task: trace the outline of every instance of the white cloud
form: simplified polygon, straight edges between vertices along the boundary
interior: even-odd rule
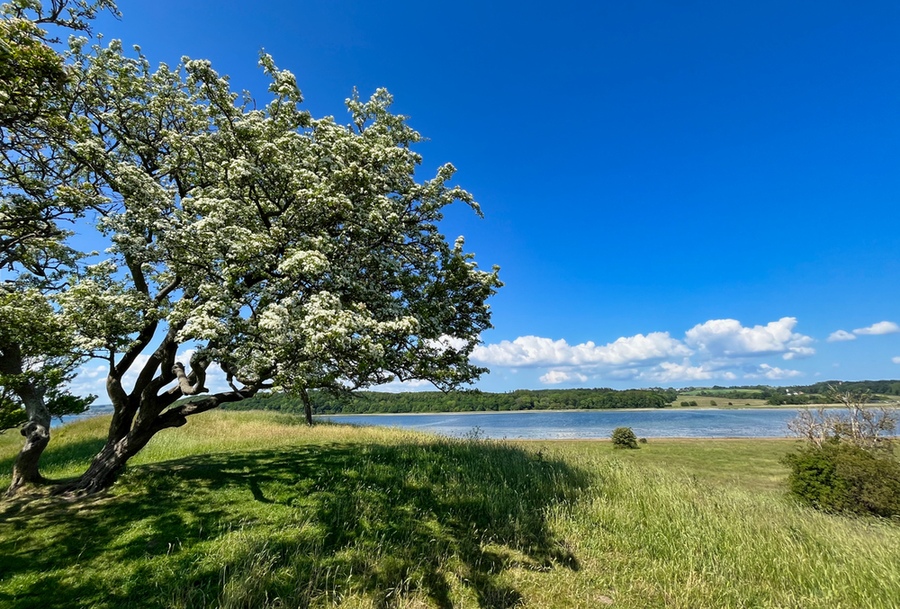
[[[108,402],[105,386],[105,382],[108,371],[108,365],[104,364],[85,365],[78,369],[76,377],[71,383],[69,388],[72,393],[79,396],[86,396],[90,394],[98,396],[96,402],[101,404]]]
[[[855,340],[858,336],[875,335],[882,335],[900,332],[900,327],[897,323],[888,321],[881,321],[867,327],[854,329],[852,333],[844,330],[838,330],[829,335],[828,342],[849,341]]]
[[[561,383],[576,380],[574,381],[584,382],[588,380],[588,377],[579,373],[571,373],[560,370],[552,370],[539,378],[539,380],[545,384],[559,384]]]
[[[704,365],[697,366],[693,366],[688,362],[678,364],[671,362],[664,362],[650,370],[640,374],[639,378],[663,383],[702,380],[708,380],[717,376],[715,371]]]
[[[900,356],[896,356],[892,358],[891,361],[896,364],[900,364]]]
[[[763,377],[770,380],[780,380],[795,377],[801,375],[801,371],[793,370],[783,369],[766,364],[761,364],[756,372],[746,374],[745,378],[758,378]]]
[[[900,326],[894,322],[886,321],[881,321],[870,326],[863,328],[856,329],[852,332],[857,335],[879,335],[890,334],[900,332]]]
[[[685,342],[688,346],[712,357],[736,358],[749,356],[793,353],[800,356],[809,356],[816,352],[809,346],[814,340],[810,337],[792,331],[798,321],[793,317],[785,317],[764,326],[743,327],[738,320],[730,319],[711,320],[695,326],[685,333]]]
[[[829,335],[827,341],[830,342],[851,341],[857,338],[855,334],[848,332],[844,330],[838,330]]]
[[[795,347],[790,351],[782,355],[783,360],[791,360],[804,359],[812,356],[816,353],[815,349],[807,347]]]
[[[670,337],[667,332],[654,332],[646,335],[640,334],[629,337],[622,337],[613,342],[600,347],[591,341],[571,346],[564,339],[556,340],[534,336],[523,336],[511,341],[505,340],[499,343],[477,347],[473,352],[473,359],[490,365],[507,366],[588,366],[595,365],[618,366],[676,356],[690,355],[691,351],[681,342]]]
[[[436,390],[433,384],[425,380],[415,379],[417,380],[400,381],[396,380],[383,384],[374,386],[366,390],[380,392],[392,392],[396,393],[417,391],[431,389]]]
[[[442,335],[438,340],[427,340],[426,342],[429,346],[442,348],[444,350],[455,350],[457,351],[463,349],[468,343],[468,341],[464,339],[447,335]]]
[[[656,332],[619,338],[602,346],[590,341],[573,345],[562,339],[555,340],[532,335],[476,347],[472,358],[479,363],[511,370],[517,368],[546,368],[538,379],[545,384],[586,381],[590,379],[626,381],[631,380],[658,383],[705,381],[715,379],[734,380],[743,374],[750,359],[766,356],[779,356],[788,361],[811,357],[816,354],[811,337],[794,331],[797,318],[785,317],[764,325],[746,327],[735,319],[715,319],[696,325],[685,333],[684,341],[674,338],[667,332]],[[766,365],[750,368],[749,376],[777,379],[798,376],[800,372]]]

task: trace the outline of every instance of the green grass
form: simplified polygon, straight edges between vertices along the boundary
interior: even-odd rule
[[[704,396],[689,394],[679,394],[677,399],[671,405],[675,407],[681,407],[681,402],[697,402],[696,406],[690,406],[690,408],[745,408],[749,407],[756,408],[772,408],[765,399],[757,398],[745,398],[741,399],[727,398],[715,396]]]
[[[327,425],[305,428],[297,419],[268,413],[209,413],[192,420],[185,428],[162,433],[133,462],[111,493],[75,503],[48,498],[0,503],[0,607],[594,607],[818,607],[891,608],[900,594],[900,526],[884,521],[827,516],[796,505],[784,496],[785,469],[778,460],[793,444],[783,440],[654,440],[635,451],[613,451],[609,442],[502,442],[445,439],[393,430]],[[90,420],[58,430],[46,456],[47,476],[75,476],[98,447],[104,420]],[[0,435],[0,466],[6,476],[20,439]]]

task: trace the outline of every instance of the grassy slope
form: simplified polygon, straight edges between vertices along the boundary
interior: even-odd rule
[[[447,440],[390,430],[321,425],[309,430],[292,418],[266,413],[207,413],[184,428],[159,435],[134,462],[109,496],[73,503],[52,500],[0,504],[0,606],[33,607],[293,607],[297,606],[398,607],[631,607],[891,607],[900,595],[900,528],[895,524],[822,515],[793,505],[783,494],[784,468],[777,462],[792,442],[767,440],[653,441],[638,451],[613,451],[608,442],[538,442],[504,443]],[[46,459],[48,476],[75,475],[101,443],[102,418],[59,429]],[[8,433],[0,437],[0,471],[6,476],[19,440]]]

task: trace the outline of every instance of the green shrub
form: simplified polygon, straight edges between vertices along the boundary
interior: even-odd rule
[[[842,513],[869,514],[886,517],[900,515],[900,464],[890,451],[866,449],[851,443],[833,441],[820,445],[808,444],[796,453],[787,455],[784,460],[791,469],[789,476],[789,486],[791,493],[807,504],[824,511]]]
[[[613,432],[611,437],[614,449],[615,448],[639,449],[636,435],[630,427],[618,427]]]

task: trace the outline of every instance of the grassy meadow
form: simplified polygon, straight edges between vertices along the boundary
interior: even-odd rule
[[[210,412],[192,419],[186,427],[161,433],[131,464],[115,487],[103,496],[73,502],[55,498],[0,502],[0,607],[348,607],[470,607],[501,608],[522,607],[721,608],[725,607],[894,608],[900,595],[900,524],[826,515],[798,506],[784,495],[785,468],[778,461],[795,443],[787,440],[653,440],[636,451],[617,451],[606,441],[540,442],[453,440],[395,430],[322,424],[307,429],[297,418],[261,412]],[[45,474],[58,479],[77,474],[102,443],[105,419],[100,417],[58,429],[46,455]],[[0,435],[0,485],[4,485],[21,438],[10,433]]]
[[[671,404],[674,407],[680,407],[682,402],[696,402],[697,406],[690,406],[690,408],[746,408],[750,407],[755,408],[773,408],[778,407],[768,404],[766,399],[750,398],[735,399],[712,396],[704,396],[689,394],[679,394],[678,398]],[[798,407],[794,404],[793,408]]]

